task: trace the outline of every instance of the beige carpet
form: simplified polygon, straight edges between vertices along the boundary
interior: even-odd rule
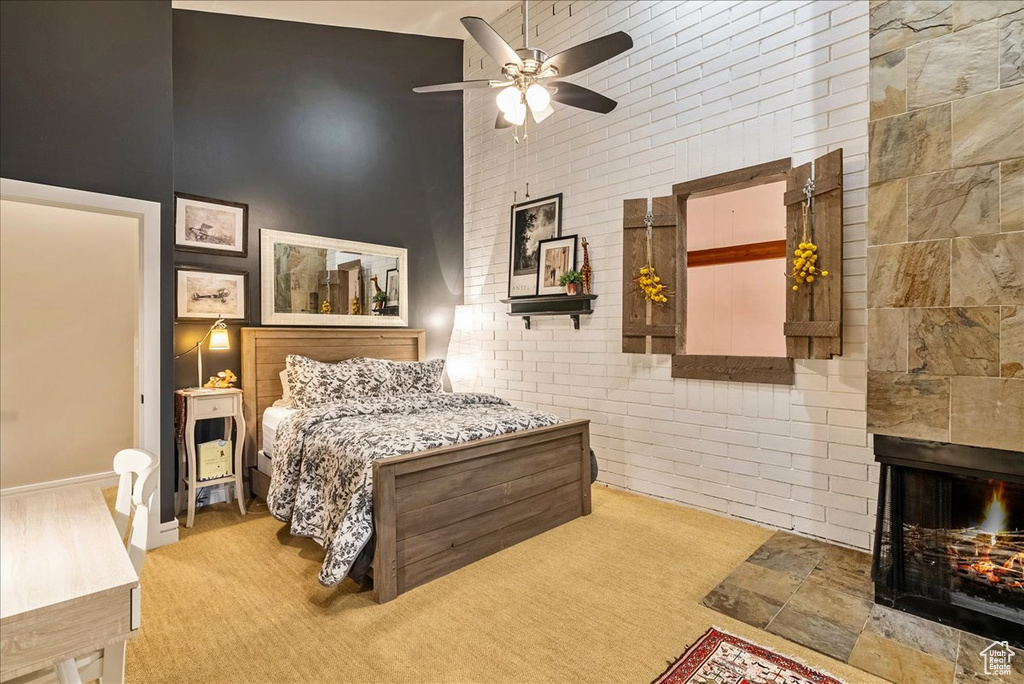
[[[539,682],[649,683],[712,624],[837,674],[851,684],[880,684],[883,680],[705,608],[699,601],[771,534],[752,525],[602,487],[594,487],[593,514],[483,560],[380,606],[348,580],[337,588],[325,589],[315,581],[323,552],[313,542],[294,538],[257,503],[243,519],[234,505],[218,504],[199,511],[194,529],[181,528],[181,542],[149,553],[142,577],[142,630],[128,646],[127,673],[129,683],[328,682],[506,682],[520,684]]]

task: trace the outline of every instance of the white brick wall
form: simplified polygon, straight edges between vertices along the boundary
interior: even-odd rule
[[[465,104],[465,295],[475,321],[468,338],[478,368],[475,381],[457,388],[483,388],[521,405],[592,420],[592,443],[606,484],[862,548],[869,548],[877,475],[865,427],[865,255],[868,53],[868,3],[839,1],[598,2],[551,0],[531,4],[531,44],[555,52],[615,30],[627,30],[636,45],[628,54],[568,80],[604,93],[620,102],[615,112],[602,116],[556,105],[556,115],[531,130],[528,145],[514,145],[509,131],[494,131],[494,92],[470,91]],[[795,386],[671,379],[669,357],[620,354],[622,201],[627,198],[669,194],[674,183],[788,156],[798,165],[837,147],[845,149],[845,354],[834,361],[797,361]],[[532,197],[564,192],[563,233],[587,236],[595,272],[596,312],[575,332],[567,319],[535,319],[533,331],[505,313],[508,259],[508,209],[515,188],[521,200],[528,180]],[[493,78],[498,70],[473,41],[467,40],[465,78]],[[515,7],[496,19],[493,26],[515,46],[522,45],[520,9]]]

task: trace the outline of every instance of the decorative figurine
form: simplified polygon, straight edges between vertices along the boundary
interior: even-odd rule
[[[361,311],[360,303],[358,297],[353,297],[350,306],[350,313],[353,315],[360,315]]]
[[[321,303],[320,309],[320,313],[325,314],[330,314],[332,311],[332,306],[329,300],[324,299]]]
[[[588,243],[585,237],[582,238],[583,256],[583,261],[579,272],[582,278],[582,294],[587,295],[592,294],[593,280],[593,273],[589,258]]]
[[[379,286],[377,276],[372,276],[370,279],[374,286],[375,292],[372,298],[373,305],[372,310],[375,313],[380,314],[386,306],[387,298],[387,294]]]
[[[237,376],[229,369],[220,372],[215,376],[211,376],[209,381],[203,386],[207,388],[216,388],[220,389],[227,388],[232,388],[237,380]]]

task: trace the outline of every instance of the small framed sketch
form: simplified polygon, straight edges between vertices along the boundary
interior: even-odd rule
[[[577,244],[577,235],[542,240],[539,244],[539,265],[537,291],[538,295],[545,295],[566,294],[566,287],[559,282],[562,274],[575,268]]]
[[[561,215],[562,193],[511,206],[510,237],[509,298],[536,296],[539,270],[539,245],[542,240],[561,236]]]
[[[397,268],[386,270],[386,286],[385,290],[387,297],[387,307],[397,307],[399,304],[400,291],[399,293],[399,272]]]
[[[248,273],[243,271],[208,270],[200,267],[180,265],[175,267],[176,293],[176,319],[181,320],[215,320],[221,317],[227,321],[243,322],[248,320],[248,299],[247,295]]]
[[[244,204],[175,192],[175,249],[179,250],[243,257],[247,256],[248,206]]]

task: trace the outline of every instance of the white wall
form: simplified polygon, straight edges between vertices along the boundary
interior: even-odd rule
[[[877,477],[865,428],[865,256],[868,48],[868,3],[819,0],[786,2],[576,2],[532,2],[532,44],[552,53],[616,30],[628,31],[636,46],[626,55],[569,80],[607,94],[620,103],[613,113],[603,116],[557,106],[556,115],[530,131],[529,145],[515,150],[509,131],[494,131],[494,93],[470,91],[465,104],[466,303],[473,306],[477,386],[524,405],[592,421],[591,432],[603,483],[863,548],[869,547]],[[671,379],[669,356],[624,355],[620,352],[622,201],[627,198],[670,194],[671,184],[788,156],[799,165],[839,146],[845,150],[844,355],[833,361],[797,361],[795,386]],[[505,314],[508,259],[508,208],[515,188],[521,200],[526,180],[534,197],[564,192],[564,232],[588,237],[595,271],[596,313],[574,332],[568,319],[534,319],[533,331]],[[467,40],[465,78],[493,78],[499,71],[472,40]],[[522,44],[518,7],[497,18],[495,26],[516,48]]]
[[[0,203],[0,486],[7,488],[110,472],[115,452],[134,444],[136,383],[134,355],[138,307],[139,219],[7,200]]]

